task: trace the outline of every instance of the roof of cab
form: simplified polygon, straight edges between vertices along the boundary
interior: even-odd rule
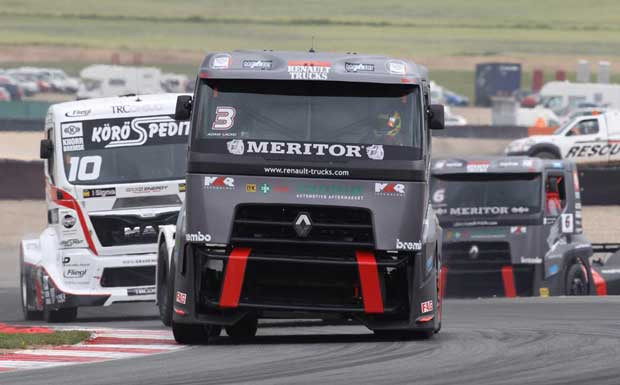
[[[130,116],[166,114],[167,115],[174,113],[177,97],[182,94],[167,93],[166,94],[137,95],[87,99],[77,101],[65,102],[51,105],[48,111],[53,114],[55,119],[59,121],[69,121]]]
[[[546,169],[572,169],[572,162],[568,162],[560,160],[546,160],[537,158],[513,156],[509,157],[493,156],[480,156],[476,157],[470,157],[438,158],[433,160],[432,165],[432,173],[436,175],[458,174],[471,173],[541,173]]]
[[[250,50],[246,51],[216,52],[207,54],[202,63],[199,75],[204,78],[249,79],[297,80],[316,80],[337,81],[412,84],[419,84],[423,82],[428,82],[428,72],[425,67],[410,61],[383,56],[352,53],[299,52]]]

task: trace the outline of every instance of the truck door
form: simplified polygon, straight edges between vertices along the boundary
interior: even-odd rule
[[[620,162],[620,113],[616,112],[609,112],[604,115],[606,122],[608,137],[608,144],[607,146],[609,150],[609,157],[608,162]]]
[[[575,161],[578,163],[600,163],[607,162],[609,158],[609,153],[607,145],[607,135],[605,122],[603,116],[589,116],[578,118],[570,128],[564,132],[565,138],[563,138],[561,148],[562,154],[562,158]]]

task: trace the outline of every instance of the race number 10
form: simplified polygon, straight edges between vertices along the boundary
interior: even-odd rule
[[[100,175],[102,160],[101,156],[86,156],[82,157],[70,157],[70,167],[68,180],[71,182],[78,180],[83,181],[90,181],[98,179]]]

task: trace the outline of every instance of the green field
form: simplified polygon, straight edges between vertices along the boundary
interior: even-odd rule
[[[194,50],[199,51],[240,48],[305,49],[310,47],[311,37],[315,35],[317,48],[323,50],[382,53],[411,57],[418,55],[493,55],[502,53],[616,55],[620,52],[620,26],[617,22],[620,11],[620,1],[604,0],[586,2],[571,0],[522,1],[454,0],[437,2],[419,1],[338,1],[316,0],[296,1],[274,0],[251,1],[247,0],[211,1],[188,0],[180,2],[159,0],[105,1],[82,1],[4,0],[0,9],[0,44],[27,44],[136,49]]]

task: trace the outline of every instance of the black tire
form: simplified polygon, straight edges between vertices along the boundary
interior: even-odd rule
[[[435,334],[439,332],[442,328],[443,304],[443,299],[441,298],[440,287],[440,275],[441,273],[439,263],[437,263],[436,268],[436,287],[437,291],[436,298],[437,310],[436,315],[438,320],[438,325],[434,332]],[[440,259],[437,257],[437,261]]]
[[[181,324],[172,322],[172,329],[175,340],[181,344],[191,345],[198,344],[208,344],[212,338],[215,338],[219,336],[221,332],[221,327],[216,325],[186,324]]]
[[[31,289],[28,284],[28,280],[25,274],[24,270],[23,261],[23,257],[21,257],[20,266],[20,288],[22,309],[24,320],[28,321],[37,320],[39,321],[43,319],[43,311],[34,311],[28,309],[28,303],[30,303],[30,297]]]
[[[77,317],[77,307],[66,307],[68,308],[63,308],[56,310],[51,310],[47,308],[43,311],[44,316],[44,320],[49,323],[66,323],[75,321]]]
[[[536,153],[532,154],[532,157],[535,157],[543,159],[559,159],[559,158],[556,154],[549,151],[541,150],[543,151],[534,152]]]
[[[590,290],[587,271],[585,266],[577,259],[570,264],[567,269],[565,285],[565,295],[570,296],[576,296],[589,295]]]
[[[252,315],[248,315],[243,318],[232,326],[226,327],[226,331],[228,335],[233,339],[238,340],[242,340],[249,339],[255,336],[257,331],[258,323],[258,318]]]
[[[166,245],[162,242],[159,247],[159,254],[160,258],[158,262],[159,266],[158,273],[158,280],[157,295],[158,307],[161,321],[166,326],[171,326],[172,321],[174,294],[174,273],[173,264],[170,265],[170,272],[168,272],[168,258]]]
[[[425,340],[431,338],[435,334],[435,330],[373,330],[374,334],[375,334],[381,338],[391,339],[406,340]]]

